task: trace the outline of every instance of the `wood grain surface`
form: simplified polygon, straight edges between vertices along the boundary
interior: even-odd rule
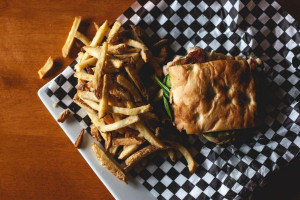
[[[61,55],[61,50],[75,16],[83,16],[83,25],[80,30],[91,38],[95,30],[91,23],[95,21],[99,24],[108,19],[111,23],[135,1],[133,0],[104,0],[100,1],[84,0],[73,1],[69,0],[48,0],[42,1],[30,0],[0,0],[0,109],[0,199],[114,199],[78,152],[39,99],[37,93],[38,89],[62,71],[75,57],[76,47],[69,58],[63,59]],[[272,176],[270,182],[265,188],[257,190],[254,195],[254,199],[300,199],[300,160],[298,157],[293,163],[275,176]],[[38,77],[37,71],[46,61],[50,55],[55,59],[56,69],[42,81]],[[300,20],[300,2],[296,0],[280,1],[281,5],[298,20]]]

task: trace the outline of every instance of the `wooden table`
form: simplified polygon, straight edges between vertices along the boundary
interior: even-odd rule
[[[68,59],[63,59],[61,55],[61,48],[65,41],[68,32],[75,16],[83,16],[85,25],[81,31],[91,36],[94,32],[94,26],[87,29],[88,25],[94,21],[100,24],[106,19],[112,22],[128,7],[135,1],[133,0],[122,1],[112,0],[93,1],[81,0],[76,1],[66,0],[59,1],[13,0],[0,0],[0,98],[0,185],[0,199],[114,199],[109,192],[77,151],[37,96],[38,89],[62,71],[75,57],[74,53]],[[254,195],[255,199],[300,199],[300,159],[296,159],[290,166],[285,169],[264,188],[257,191]],[[37,72],[50,55],[55,58],[58,68],[54,73],[43,80],[39,80]],[[284,3],[280,0],[282,4],[296,19],[300,21],[299,1],[293,0]]]

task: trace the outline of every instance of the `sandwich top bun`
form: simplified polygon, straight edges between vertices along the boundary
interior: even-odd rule
[[[246,60],[234,60],[229,59],[225,60],[217,60],[203,63],[176,65],[169,67],[168,71],[170,76],[171,85],[170,100],[174,113],[174,122],[178,130],[185,130],[187,134],[193,134],[202,135],[203,133],[210,132],[230,130],[255,127],[256,122],[257,110],[255,86],[252,70]]]

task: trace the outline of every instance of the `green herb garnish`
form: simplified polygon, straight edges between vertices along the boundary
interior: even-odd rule
[[[156,81],[162,89],[163,91],[163,101],[165,109],[167,113],[171,120],[172,120],[172,113],[170,107],[169,100],[168,102],[170,90],[171,89],[170,76],[168,75],[164,78],[163,83],[162,83],[156,75],[155,78]]]
[[[217,138],[220,137],[231,136],[237,134],[237,132],[235,131],[225,131],[221,132],[217,132],[205,133],[205,135],[209,137],[213,137]]]

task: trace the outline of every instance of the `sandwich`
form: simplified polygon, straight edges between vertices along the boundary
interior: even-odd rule
[[[233,141],[240,129],[248,129],[257,126],[257,118],[258,114],[256,84],[254,74],[254,69],[262,63],[260,59],[251,57],[247,61],[239,57],[232,57],[213,52],[207,52],[197,46],[189,49],[186,56],[177,56],[163,68],[166,76],[162,83],[156,76],[157,81],[163,89],[164,93],[164,104],[168,114],[179,131],[185,131],[186,134],[194,134],[205,137],[210,141],[221,144]]]

